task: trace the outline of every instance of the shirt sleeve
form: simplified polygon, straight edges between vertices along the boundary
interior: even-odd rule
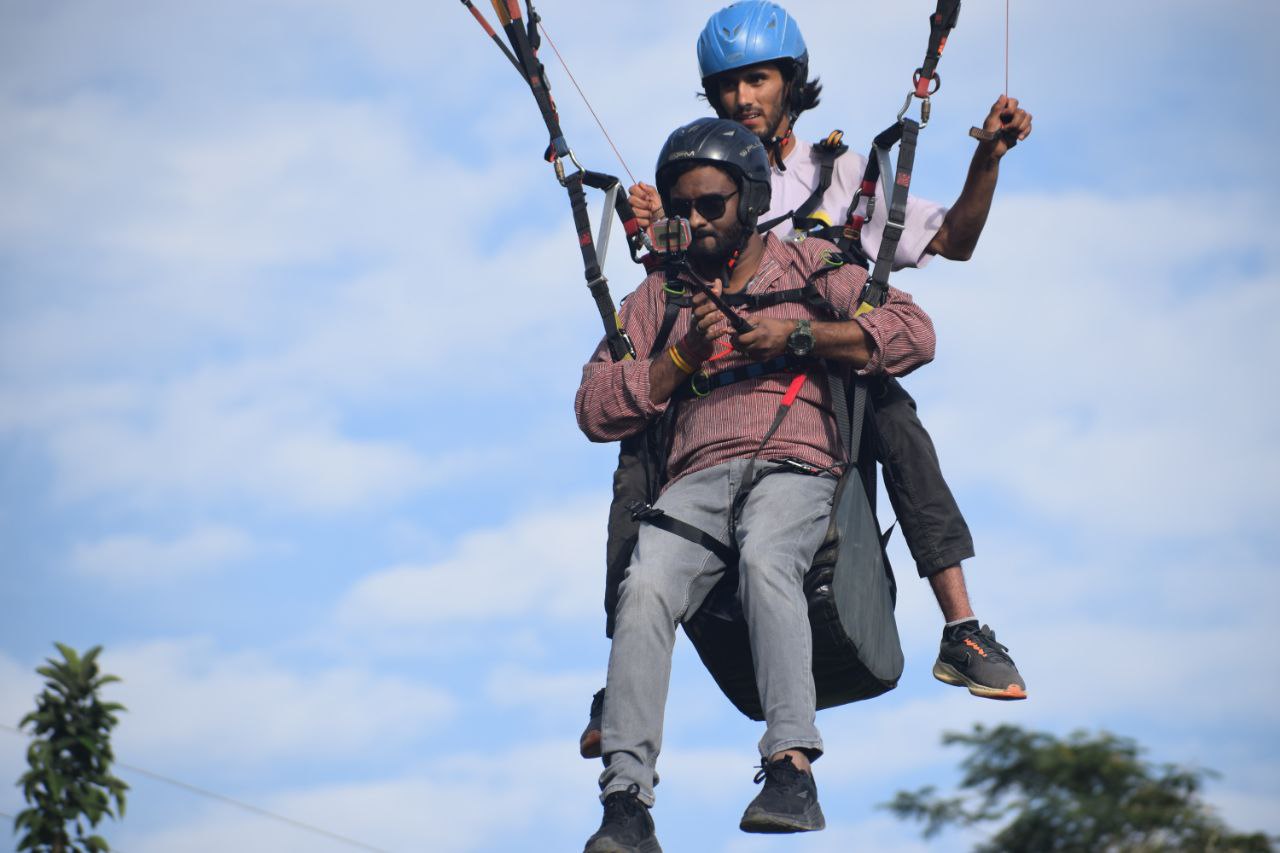
[[[846,317],[851,315],[871,340],[871,357],[867,364],[856,372],[860,375],[882,375],[901,376],[933,360],[936,344],[932,320],[914,301],[910,295],[890,286],[884,304],[861,316],[854,316],[867,278],[866,272],[860,266],[846,265],[820,278],[816,284],[821,294],[839,310],[848,309]]]
[[[883,305],[854,319],[872,341],[871,356],[867,364],[857,371],[860,376],[878,375],[903,376],[933,360],[936,344],[936,337],[931,319],[914,301],[910,295],[889,286],[887,299]]]
[[[657,333],[661,311],[660,286],[654,286],[655,277],[651,277],[621,306],[620,317],[637,350],[638,358],[614,362],[603,339],[583,369],[582,379],[575,398],[575,415],[580,429],[593,442],[615,441],[642,431],[651,419],[665,411],[668,403],[656,404],[650,398],[650,377],[651,359],[646,357]]]
[[[904,230],[895,251],[893,269],[922,268],[927,265],[931,257],[925,250],[940,229],[948,209],[944,205],[908,195]],[[872,261],[876,260],[883,237],[889,206],[878,187],[876,205],[871,221],[864,227],[862,237],[864,247]]]

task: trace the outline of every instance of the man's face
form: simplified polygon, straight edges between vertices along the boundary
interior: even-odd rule
[[[786,80],[776,63],[766,62],[726,72],[717,76],[712,82],[713,94],[718,94],[720,107],[724,116],[744,125],[759,137],[765,140],[783,134],[789,125],[785,102],[786,98]]]
[[[683,215],[686,207],[693,239],[688,251],[691,260],[696,266],[716,267],[728,261],[733,251],[741,244],[745,229],[738,219],[738,210],[741,199],[736,183],[726,172],[714,166],[707,165],[696,167],[682,174],[676,181],[669,194],[668,214]],[[697,208],[718,208],[723,200],[723,213],[711,219]]]

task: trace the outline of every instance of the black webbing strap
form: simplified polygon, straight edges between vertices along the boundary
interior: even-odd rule
[[[814,189],[800,207],[781,215],[777,216],[758,224],[756,229],[758,233],[766,233],[785,221],[792,220],[797,229],[807,233],[812,232],[816,224],[831,225],[810,219],[819,207],[832,182],[836,159],[848,151],[848,146],[842,142],[843,132],[835,129],[827,138],[812,146],[818,157],[819,164],[818,181]]]
[[[920,124],[912,119],[905,119],[900,122],[901,136],[897,166],[894,171],[892,197],[886,196],[889,207],[879,250],[871,276],[868,296],[878,295],[879,301],[869,298],[864,300],[874,308],[879,305],[887,294],[888,281],[898,245],[905,228],[906,211]],[[888,149],[877,146],[875,150],[882,172],[888,159]],[[882,180],[889,176],[882,174]]]
[[[801,227],[820,206],[827,191],[831,186],[836,159],[848,151],[848,146],[842,142],[843,134],[837,129],[821,142],[813,146],[813,150],[818,154],[819,166],[818,181],[815,188],[806,200],[794,213],[793,217]]]
[[[786,372],[798,372],[813,365],[812,360],[795,356],[789,353],[763,362],[757,362],[708,374],[699,371],[694,373],[673,392],[672,398],[677,400],[700,399],[715,391],[740,382],[758,378],[775,373]]]
[[[699,528],[668,515],[662,510],[645,504],[641,501],[636,500],[629,503],[627,507],[635,521],[652,525],[703,547],[717,556],[727,566],[733,566],[737,559],[737,551]]]
[[[588,288],[594,300],[604,328],[606,341],[614,361],[634,356],[634,348],[619,326],[615,307],[608,289],[608,283],[602,273],[591,232],[591,225],[583,183],[583,173],[579,171],[567,176],[563,182],[569,197],[575,226],[578,236]]]
[[[740,293],[730,294],[723,296],[725,303],[733,307],[745,307],[749,310],[754,311],[790,302],[804,302],[820,309],[830,309],[830,304],[815,288],[808,286],[801,288],[756,294]]]
[[[657,356],[666,346],[668,340],[681,311],[685,308],[691,307],[692,299],[687,292],[677,294],[664,289],[664,310],[663,319],[650,350],[648,358],[652,359]]]
[[[845,460],[851,464],[856,464],[858,459],[857,446],[852,444],[854,429],[851,422],[847,398],[845,381],[835,370],[828,367],[828,384],[833,413],[836,423],[838,436],[841,444],[845,449]],[[862,429],[859,424],[858,430]]]
[[[500,0],[502,6],[499,10],[511,50],[504,50],[530,88],[550,137],[550,143],[544,157],[555,166],[557,178],[568,194],[583,261],[584,276],[602,322],[606,343],[612,359],[617,361],[636,357],[634,347],[621,325],[603,273],[595,242],[592,236],[584,186],[607,190],[621,184],[617,178],[583,169],[574,156],[563,134],[558,114],[543,65],[537,55],[540,39],[537,28],[539,19],[530,0],[526,0],[528,22],[522,14],[518,0]],[[637,258],[642,235],[625,193],[615,195],[615,211],[624,224],[633,261]],[[462,0],[489,34],[496,36],[486,20],[472,4]],[[566,175],[565,160],[572,162],[577,171]]]
[[[757,224],[756,229],[757,233],[764,234],[783,222],[793,218],[795,211],[789,211],[786,213]]]
[[[937,79],[936,69],[950,32],[958,22],[961,0],[939,0],[935,13],[929,17],[931,30],[928,46],[922,66],[915,72],[916,97],[923,98],[938,90],[936,84],[931,91],[929,85]]]

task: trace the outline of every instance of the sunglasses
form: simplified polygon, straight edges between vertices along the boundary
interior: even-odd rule
[[[706,194],[693,199],[670,199],[666,206],[666,212],[669,217],[689,219],[692,210],[697,210],[700,216],[709,222],[716,221],[724,215],[726,209],[727,201],[739,193],[736,191],[729,194]]]

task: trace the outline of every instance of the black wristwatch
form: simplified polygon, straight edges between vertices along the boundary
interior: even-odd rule
[[[806,319],[796,320],[796,329],[788,336],[787,349],[792,355],[803,357],[811,353],[815,345],[815,340],[810,321]]]

